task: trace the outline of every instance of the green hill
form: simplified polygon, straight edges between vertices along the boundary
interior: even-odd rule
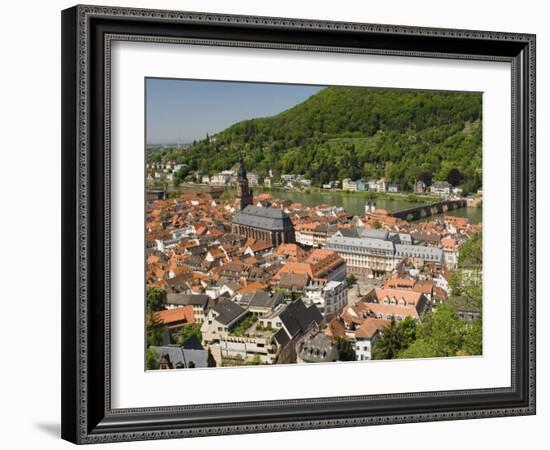
[[[249,170],[258,172],[263,176],[271,169],[280,174],[286,173],[303,174],[317,185],[333,180],[347,178],[374,178],[385,176],[392,183],[399,184],[402,189],[409,189],[415,179],[434,180],[447,180],[472,192],[481,186],[482,131],[481,122],[482,101],[481,94],[338,87],[328,87],[298,105],[275,116],[242,121],[217,134],[214,139],[198,141],[185,151],[183,160],[191,169],[211,174],[231,167],[242,153]]]

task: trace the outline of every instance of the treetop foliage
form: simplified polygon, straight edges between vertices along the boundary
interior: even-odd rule
[[[213,137],[196,142],[183,152],[179,162],[187,164],[184,175],[196,170],[211,174],[230,168],[243,155],[248,169],[264,176],[270,169],[279,174],[288,173],[304,175],[318,185],[337,179],[350,178],[354,179],[386,177],[389,182],[399,184],[402,189],[410,189],[415,180],[446,180],[471,192],[481,187],[482,130],[481,124],[482,96],[476,93],[441,92],[349,87],[327,87],[303,102],[275,116],[242,121],[231,126]]]

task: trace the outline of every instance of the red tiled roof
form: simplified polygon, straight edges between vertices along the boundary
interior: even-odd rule
[[[194,323],[194,318],[193,309],[192,305],[187,305],[179,307],[160,311],[153,313],[156,318],[166,326],[168,326],[185,323]]]
[[[355,332],[356,338],[372,338],[376,332],[380,331],[388,325],[392,321],[383,319],[367,318]]]

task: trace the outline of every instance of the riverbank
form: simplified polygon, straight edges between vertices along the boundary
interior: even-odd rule
[[[261,187],[256,188],[259,192],[274,193],[316,194],[325,195],[331,195],[360,198],[367,200],[405,201],[409,202],[427,204],[441,200],[441,197],[426,194],[404,193],[394,193],[365,191],[359,192],[355,191],[333,190],[324,190],[319,188],[297,189],[288,189]]]
[[[269,193],[275,198],[282,200],[289,200],[295,203],[299,203],[306,207],[314,207],[322,204],[341,207],[351,215],[364,216],[367,206],[390,211],[397,211],[433,203],[443,199],[432,195],[405,193],[352,192],[337,190],[325,190],[314,188],[300,190],[296,189],[291,190],[287,189],[259,187],[253,187],[255,195],[262,193]],[[482,208],[476,207],[468,207],[450,211],[444,214],[468,218],[471,223],[478,223],[482,221]],[[178,192],[204,191],[205,185],[187,186],[183,185],[177,188],[170,188],[169,197],[176,197]],[[234,189],[226,189],[218,198],[223,201],[230,201],[234,198],[236,193]]]

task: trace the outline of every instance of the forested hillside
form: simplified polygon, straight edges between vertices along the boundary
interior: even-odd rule
[[[211,174],[231,167],[242,154],[249,170],[259,172],[263,177],[271,169],[278,174],[290,173],[306,175],[316,186],[332,180],[386,177],[389,182],[399,184],[403,190],[409,190],[415,179],[422,179],[428,183],[434,180],[448,180],[454,185],[459,185],[471,192],[481,187],[482,131],[481,122],[482,100],[480,93],[455,93],[364,88],[330,87],[324,89],[300,104],[275,116],[239,122],[210,138],[196,142],[186,151],[180,161],[188,164],[189,169]]]

